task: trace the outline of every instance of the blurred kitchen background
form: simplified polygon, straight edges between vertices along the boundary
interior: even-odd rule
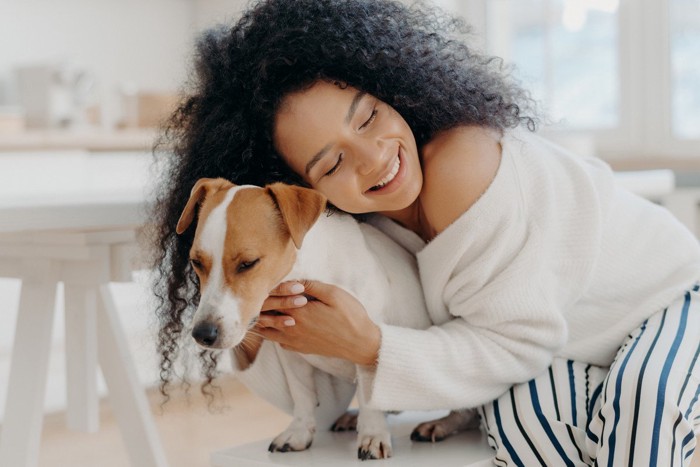
[[[102,147],[110,149],[132,149],[134,144],[129,130],[140,130],[154,127],[160,118],[172,105],[175,94],[186,76],[187,60],[195,34],[212,22],[235,18],[243,3],[238,1],[180,0],[119,1],[57,0],[1,0],[0,5],[0,149],[19,147],[39,147],[48,130],[64,130],[76,136],[75,142],[65,139],[65,145],[81,146],[78,136],[113,135],[112,144],[102,143]]]
[[[676,188],[668,204],[697,234],[697,211],[700,198],[700,0],[434,0],[439,6],[462,16],[474,27],[473,44],[515,66],[514,74],[530,90],[548,116],[545,134],[578,152],[603,157],[617,170],[674,169]],[[201,30],[224,21],[234,21],[247,2],[239,0],[0,0],[0,154],[87,152],[96,157],[106,153],[128,152],[137,158],[147,158],[160,121],[169,113],[187,76],[193,40]],[[114,285],[119,308],[144,385],[153,385],[157,378],[152,340],[153,321],[149,314],[148,272],[136,274],[134,283]],[[19,281],[0,278],[0,420],[1,424],[19,293]],[[62,298],[59,294],[45,407],[47,412],[61,410],[65,402],[63,346]]]

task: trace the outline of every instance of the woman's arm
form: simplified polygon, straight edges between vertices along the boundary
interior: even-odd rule
[[[473,407],[494,399],[514,383],[526,381],[547,368],[556,349],[560,348],[566,338],[566,324],[545,290],[539,290],[535,279],[520,290],[510,289],[504,296],[507,301],[522,296],[523,302],[513,312],[507,302],[499,303],[497,296],[493,298],[492,309],[474,307],[470,302],[456,297],[449,303],[451,311],[471,315],[472,323],[460,316],[441,325],[422,330],[372,323],[361,305],[350,295],[335,286],[312,281],[306,282],[307,293],[315,292],[320,299],[298,308],[282,310],[295,319],[294,327],[285,325],[286,316],[271,316],[263,318],[261,334],[291,350],[347,359],[365,366],[359,375],[368,382],[362,386],[371,390],[365,397],[375,407],[384,410],[424,410]]]

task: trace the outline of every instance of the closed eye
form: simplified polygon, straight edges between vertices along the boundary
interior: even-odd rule
[[[201,270],[202,266],[202,264],[198,259],[192,258],[191,257],[190,262],[192,266],[195,270]]]
[[[333,175],[339,169],[341,164],[343,160],[343,156],[342,152],[339,156],[337,161],[335,165],[327,172],[323,175],[326,176]]]
[[[359,131],[365,128],[371,124],[375,119],[377,115],[378,111],[375,107],[371,113],[370,117],[359,127]]]
[[[251,261],[244,261],[238,264],[236,271],[239,273],[244,272],[254,267],[255,265],[259,263],[260,259],[259,258]]]

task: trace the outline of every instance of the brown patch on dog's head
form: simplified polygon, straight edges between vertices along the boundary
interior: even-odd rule
[[[284,220],[286,226],[296,247],[300,249],[304,237],[308,231],[314,224],[324,209],[326,204],[326,198],[319,193],[313,190],[296,186],[280,183],[276,183],[267,186],[266,188],[275,201]]]
[[[191,190],[190,197],[183,210],[176,227],[176,233],[179,235],[186,231],[193,221],[198,208],[209,195],[234,186],[231,182],[222,178],[213,179],[209,178],[202,178],[197,181]],[[223,196],[220,196],[220,202]]]

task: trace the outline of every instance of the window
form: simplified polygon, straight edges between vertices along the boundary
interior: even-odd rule
[[[511,62],[516,65],[520,78],[536,99],[544,104],[556,125],[565,128],[588,129],[612,128],[619,124],[618,53],[617,2],[601,0],[594,2],[555,0],[523,0],[512,3],[509,12],[511,28],[512,45],[510,55]]]
[[[700,139],[700,0],[672,0],[670,6],[671,35],[670,40],[671,47],[672,101],[672,126],[674,135],[683,139]]]
[[[552,125],[547,130],[551,134],[588,139],[597,154],[609,159],[690,157],[700,161],[700,21],[700,0],[482,0],[488,53],[500,56],[516,67],[516,76],[540,103]],[[474,17],[465,8],[464,17]]]

